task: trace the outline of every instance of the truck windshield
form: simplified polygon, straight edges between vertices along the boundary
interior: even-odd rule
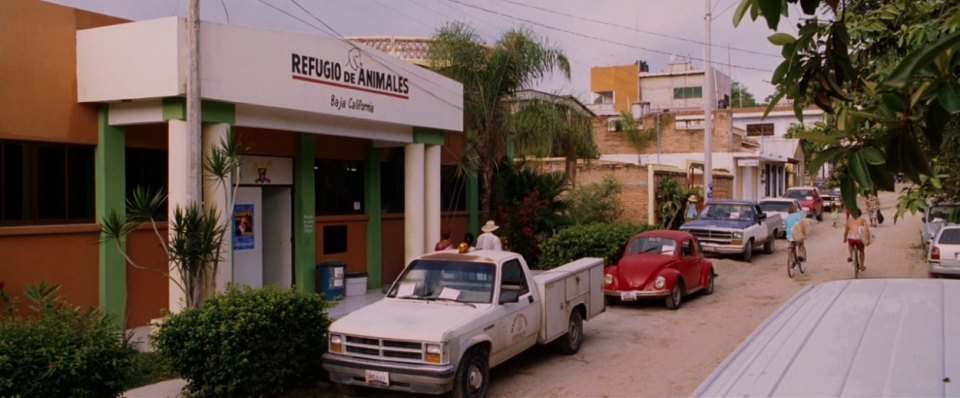
[[[391,298],[452,301],[466,303],[492,303],[495,268],[495,264],[470,262],[435,260],[416,260],[403,272],[398,281],[386,296]]]
[[[701,218],[714,219],[754,219],[756,216],[752,206],[737,204],[710,204],[703,210]]]
[[[791,203],[785,202],[763,202],[759,204],[762,211],[767,212],[780,212],[787,213]]]
[[[787,190],[784,197],[793,199],[804,200],[812,200],[813,191],[809,190]]]

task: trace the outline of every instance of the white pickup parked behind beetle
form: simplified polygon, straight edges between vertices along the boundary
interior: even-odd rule
[[[489,369],[537,344],[554,343],[561,354],[573,354],[579,350],[583,335],[582,322],[605,311],[603,293],[603,259],[584,258],[533,276],[521,255],[511,252],[478,250],[462,254],[452,251],[427,254],[411,262],[392,285],[385,298],[335,321],[329,328],[329,350],[323,357],[323,364],[333,382],[342,388],[361,386],[419,393],[438,394],[452,391],[453,397],[484,397],[489,384]]]

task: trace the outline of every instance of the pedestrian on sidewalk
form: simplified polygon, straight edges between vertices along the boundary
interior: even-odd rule
[[[476,247],[479,250],[502,250],[501,239],[492,233],[500,228],[498,227],[493,220],[488,220],[485,225],[481,228],[482,234],[477,238]]]
[[[874,193],[866,197],[866,209],[868,214],[871,227],[875,227],[878,225],[878,221],[880,208],[880,203],[879,199]]]

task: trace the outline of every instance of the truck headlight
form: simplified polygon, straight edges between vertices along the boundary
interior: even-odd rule
[[[604,277],[604,284],[608,286],[612,284],[613,282],[613,276],[609,274],[605,274]]]
[[[441,344],[426,344],[426,350],[425,361],[430,363],[434,363],[438,364],[442,363],[442,357],[443,349]]]
[[[342,335],[331,334],[329,338],[329,352],[334,353],[343,353],[343,340],[344,340]]]
[[[743,233],[741,232],[733,232],[732,234],[732,238],[735,239],[742,239],[743,235]]]
[[[654,285],[656,289],[660,289],[664,288],[666,280],[663,276],[658,276],[655,281]]]

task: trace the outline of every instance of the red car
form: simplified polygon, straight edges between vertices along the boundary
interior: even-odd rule
[[[627,245],[623,256],[617,265],[606,267],[604,271],[604,293],[609,304],[624,301],[635,301],[641,299],[665,299],[667,308],[678,309],[684,296],[700,291],[710,295],[714,290],[714,280],[716,276],[712,262],[705,259],[696,238],[687,232],[666,230],[655,230],[641,233],[633,237]]]

